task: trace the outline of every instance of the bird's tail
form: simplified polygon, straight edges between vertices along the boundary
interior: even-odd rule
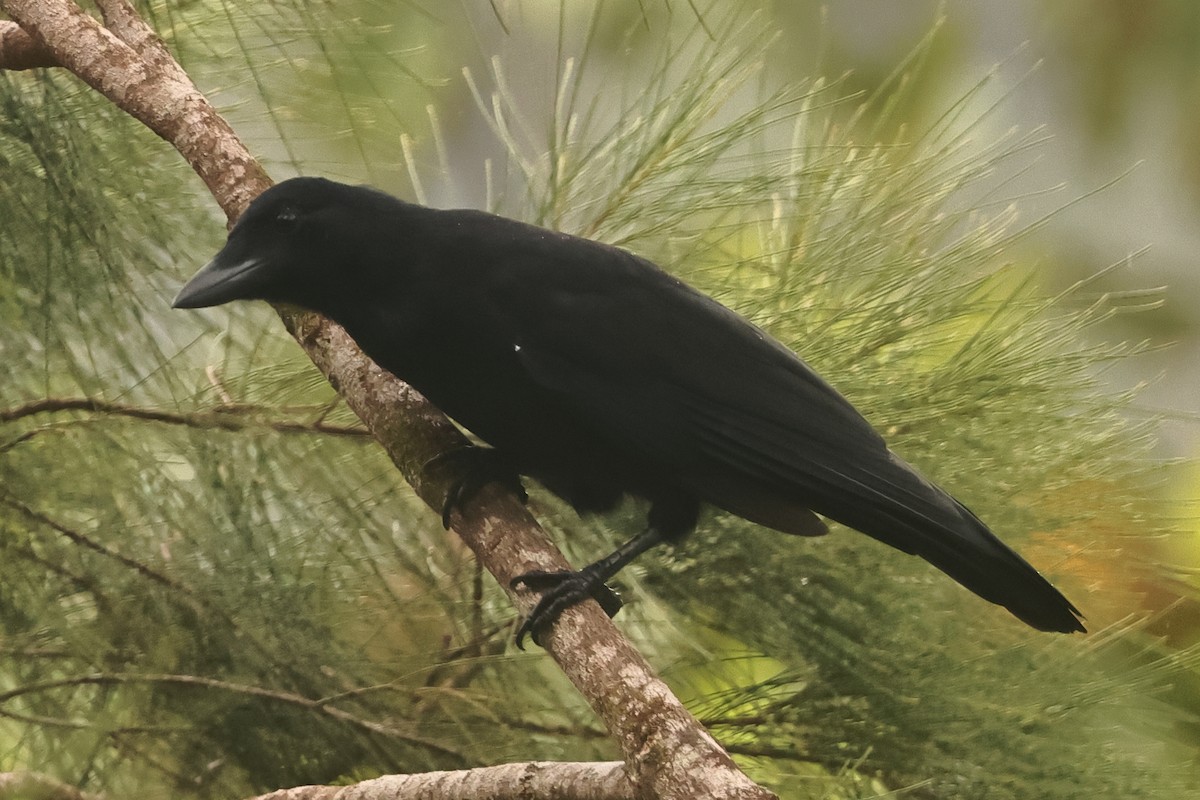
[[[1080,611],[1016,552],[999,540],[973,512],[924,478],[913,467],[889,452],[890,463],[871,470],[870,480],[854,481],[857,496],[824,514],[903,551],[920,556],[980,597],[1002,606],[1029,625],[1042,631],[1085,632]]]

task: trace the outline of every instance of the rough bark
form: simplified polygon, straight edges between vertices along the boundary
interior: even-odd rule
[[[170,55],[164,45],[124,0],[99,2],[109,29],[67,0],[1,0],[0,5],[31,38],[30,52],[44,52],[175,147],[204,181],[232,224],[252,199],[271,184],[267,175]],[[551,633],[541,638],[546,649],[603,720],[623,753],[625,768],[639,796],[671,799],[731,798],[763,800],[774,795],[749,781],[591,600],[566,611]],[[285,326],[371,432],[424,501],[439,510],[451,476],[439,470],[427,475],[421,468],[436,455],[466,442],[454,426],[418,393],[372,363],[340,327],[315,314],[279,308]],[[532,569],[566,569],[567,563],[519,501],[496,486],[488,486],[463,514],[453,514],[453,527],[524,613],[537,601],[533,593],[509,589],[511,578]]]
[[[575,763],[561,762],[526,762],[458,771],[447,771],[408,775],[391,775],[345,787],[319,786],[298,787],[261,796],[254,800],[415,800],[429,798],[454,798],[458,800],[526,800],[530,798],[556,798],[562,800],[632,800],[636,795],[620,762]]]

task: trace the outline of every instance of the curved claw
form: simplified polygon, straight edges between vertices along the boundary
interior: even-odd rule
[[[499,483],[509,489],[524,503],[528,501],[528,495],[517,472],[505,457],[493,448],[468,444],[437,454],[420,467],[422,473],[433,466],[448,462],[463,462],[462,473],[449,487],[440,512],[444,529],[449,529],[451,513],[456,509],[461,509],[488,483]]]
[[[623,604],[618,594],[601,580],[599,575],[585,568],[578,571],[531,571],[515,577],[509,584],[514,587],[521,583],[531,590],[545,592],[518,629],[516,635],[516,646],[524,651],[524,640],[527,635],[539,646],[541,637],[566,609],[589,598],[595,599],[610,618],[620,610]]]

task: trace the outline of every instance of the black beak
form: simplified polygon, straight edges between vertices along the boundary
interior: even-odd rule
[[[211,261],[199,270],[181,290],[172,303],[172,308],[200,308],[218,305],[234,300],[255,298],[255,289],[260,281],[259,268],[265,264],[262,259],[253,257],[240,260],[230,260],[224,249]]]

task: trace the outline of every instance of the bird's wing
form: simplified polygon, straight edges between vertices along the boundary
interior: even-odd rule
[[[799,358],[741,317],[640,260],[627,256],[635,264],[622,282],[602,281],[589,292],[568,288],[516,324],[518,356],[532,378],[579,412],[579,420],[608,440],[679,476],[680,483],[703,499],[759,523],[794,533],[817,533],[810,523],[780,524],[781,516],[806,507],[902,550],[924,558],[979,595],[1004,606],[1034,627],[1053,630],[1082,630],[1073,607],[1023,559],[994,536],[975,515],[896,456],[854,408]]]
[[[517,356],[532,378],[578,412],[578,419],[605,439],[674,474],[701,497],[757,521],[754,509],[724,495],[725,483],[754,488],[758,500],[777,494],[851,526],[856,505],[900,505],[919,517],[946,516],[948,499],[892,456],[882,439],[847,401],[800,359],[753,325],[708,298],[661,275],[649,272],[606,292],[578,293],[523,316]],[[909,553],[921,548],[898,530],[864,530]]]

